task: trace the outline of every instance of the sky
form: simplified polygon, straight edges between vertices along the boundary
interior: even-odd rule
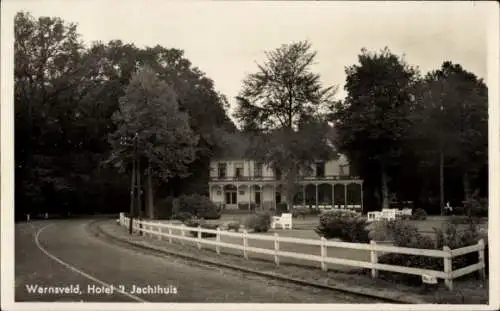
[[[234,103],[246,75],[257,70],[257,64],[265,60],[264,52],[272,50],[284,44],[302,40],[309,40],[317,54],[314,70],[318,72],[324,85],[339,87],[338,98],[344,97],[345,67],[357,63],[357,56],[363,46],[371,51],[378,51],[386,46],[397,55],[403,56],[408,63],[419,67],[423,73],[436,69],[446,60],[458,63],[487,82],[488,12],[499,7],[485,2],[384,2],[296,1],[292,2],[250,1],[185,1],[75,0],[67,1],[31,0],[2,1],[12,15],[19,10],[26,11],[37,17],[42,16],[60,17],[69,22],[77,23],[79,32],[86,43],[98,40],[106,42],[117,39],[140,46],[160,45],[184,50],[187,58],[204,72],[214,81],[216,89],[228,97],[230,104]]]

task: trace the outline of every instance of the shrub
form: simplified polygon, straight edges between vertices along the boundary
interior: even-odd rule
[[[185,222],[187,220],[192,218],[194,216],[191,213],[187,212],[181,212],[173,216],[173,219],[179,220],[183,222]]]
[[[394,233],[390,226],[390,221],[386,220],[387,219],[383,219],[373,223],[373,228],[369,233],[369,237],[371,240],[378,241],[394,241]]]
[[[172,217],[173,203],[174,197],[167,197],[160,200],[158,200],[156,204],[155,215],[157,219],[169,219]]]
[[[218,226],[217,224],[210,224],[206,223],[203,219],[201,219],[194,217],[192,217],[184,221],[184,224],[189,227],[196,227],[200,226],[202,228],[216,230]],[[202,232],[201,235],[202,238],[212,237],[217,236],[215,235],[217,234],[213,233]],[[190,231],[189,233],[194,237],[198,237],[198,231]]]
[[[249,210],[249,203],[238,203],[238,209],[243,210]]]
[[[287,204],[283,202],[282,203],[278,203],[276,207],[276,215],[281,215],[282,213],[286,213],[288,211]]]
[[[221,216],[220,208],[217,207],[208,197],[195,194],[193,195],[183,195],[177,198],[173,202],[173,209],[172,213],[178,220],[181,213],[186,213],[200,218],[211,219],[219,219]]]
[[[366,243],[369,242],[369,233],[366,229],[367,222],[365,218],[354,213],[335,211],[324,212],[320,217],[319,224],[315,230],[317,234],[328,239],[333,238],[338,238],[343,241],[350,242]]]
[[[271,222],[271,215],[268,213],[259,213],[254,215],[250,215],[245,221],[245,228],[251,229],[255,232],[266,232],[269,230]]]
[[[421,208],[416,208],[418,209],[415,209],[410,217],[411,220],[425,220],[427,218],[427,214],[425,210]]]
[[[226,225],[228,231],[233,230],[236,232],[239,232],[240,226],[241,225],[240,222],[235,220],[235,221],[228,222]]]
[[[437,249],[442,249],[445,245],[453,249],[455,249],[477,244],[480,239],[484,239],[485,243],[487,243],[487,233],[483,233],[479,231],[477,225],[471,222],[465,230],[458,230],[455,224],[450,223],[443,226],[443,228],[434,228],[434,231],[436,239],[436,245]],[[453,269],[458,269],[477,263],[479,259],[477,251],[462,256],[454,257],[453,260]]]
[[[394,221],[390,222],[380,222],[380,229],[384,228],[393,237],[395,246],[426,249],[442,249],[444,245],[454,249],[476,244],[482,236],[477,229],[471,226],[468,230],[459,232],[454,224],[450,224],[441,229],[434,228],[435,236],[435,241],[430,237],[422,235],[416,227],[404,221]],[[392,253],[383,255],[379,259],[380,263],[411,267],[443,271],[443,260],[440,258]],[[458,269],[478,262],[477,252],[453,258],[453,269]],[[401,280],[413,285],[421,285],[421,278],[418,276],[411,276],[403,274],[395,274],[384,272],[383,275],[390,275],[394,278]]]
[[[292,217],[294,218],[301,217],[304,219],[305,219],[307,215],[319,215],[321,212],[319,208],[317,208],[310,206],[312,207],[301,207],[293,208],[292,211]]]
[[[299,217],[300,215],[304,220],[309,213],[309,208],[300,207],[298,208],[293,208],[292,211],[292,217],[295,218]]]

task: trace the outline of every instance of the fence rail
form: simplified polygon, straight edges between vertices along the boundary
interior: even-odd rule
[[[318,240],[287,237],[280,237],[277,232],[273,236],[258,234],[249,234],[245,229],[242,233],[196,227],[192,227],[133,219],[133,228],[138,232],[149,234],[151,238],[155,236],[159,239],[167,238],[170,244],[174,238],[181,242],[188,241],[194,242],[199,249],[206,245],[212,245],[216,247],[216,252],[220,255],[220,247],[242,250],[244,258],[248,258],[248,252],[274,256],[275,265],[279,265],[279,258],[291,258],[309,261],[318,262],[322,270],[327,271],[327,264],[335,264],[370,269],[372,278],[378,277],[378,271],[387,271],[443,279],[449,290],[453,290],[453,279],[478,271],[479,271],[484,281],[485,271],[485,246],[483,238],[475,245],[452,250],[445,246],[442,250],[420,249],[382,245],[372,241],[368,244],[364,243],[356,243],[329,241],[324,238]],[[384,264],[378,262],[379,253],[393,253],[442,258],[444,262],[444,271],[441,271]],[[328,247],[362,250],[370,251],[370,262],[366,261],[354,260],[327,256]],[[317,255],[284,251],[279,248],[280,242],[319,246],[321,255]],[[452,266],[452,261],[454,257],[466,255],[474,252],[478,253],[479,262],[453,271]],[[248,240],[274,241],[274,249],[248,246]],[[242,244],[221,242],[221,236],[242,238]],[[129,226],[130,219],[121,212],[119,222],[123,226]],[[202,238],[202,233],[215,234],[215,240],[206,239]],[[196,232],[196,237],[186,236],[186,232]],[[180,235],[174,234],[173,230],[180,231]]]

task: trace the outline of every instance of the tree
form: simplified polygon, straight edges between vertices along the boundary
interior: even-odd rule
[[[14,48],[15,58],[14,74],[15,112],[16,212],[24,208],[34,212],[37,208],[52,209],[70,209],[85,201],[75,199],[86,181],[97,167],[98,161],[94,159],[96,154],[102,151],[97,148],[89,148],[93,141],[87,137],[85,120],[95,120],[84,106],[89,93],[101,82],[97,78],[98,59],[85,52],[74,24],[68,23],[59,18],[42,17],[37,19],[27,13],[21,12],[16,15],[14,28],[15,36]]]
[[[435,70],[427,74],[421,84],[413,114],[415,120],[414,133],[420,142],[419,146],[424,163],[433,164],[437,162],[432,160],[439,158],[440,186],[440,205],[443,210],[445,197],[444,184],[444,170],[445,166],[452,170],[459,171],[462,177],[464,201],[470,199],[473,191],[471,187],[471,179],[476,181],[481,171],[487,167],[488,139],[488,107],[487,88],[483,81],[457,64],[445,61],[439,70]]]
[[[149,217],[154,217],[153,188],[153,183],[158,180],[165,181],[177,176],[187,176],[189,164],[195,160],[197,139],[189,126],[188,117],[186,113],[179,111],[179,107],[176,94],[166,83],[157,78],[157,74],[149,67],[140,68],[132,77],[123,97],[121,97],[119,110],[113,115],[113,120],[117,127],[117,131],[110,135],[110,143],[113,151],[109,161],[122,168],[130,167],[134,156],[131,145],[121,145],[121,138],[138,135],[136,139],[137,153],[137,176],[147,175],[147,208]]]
[[[318,74],[312,72],[311,68],[317,52],[311,51],[311,44],[306,41],[284,45],[275,50],[265,54],[267,59],[263,65],[258,65],[258,72],[248,75],[243,84],[243,88],[238,99],[238,106],[234,116],[240,122],[243,129],[258,137],[254,142],[249,154],[274,168],[281,171],[284,183],[288,207],[292,206],[296,189],[295,185],[300,172],[308,170],[312,162],[326,156],[323,151],[332,149],[322,148],[326,143],[325,134],[315,130],[315,136],[307,136],[312,128],[317,129],[318,124],[326,124],[321,115],[330,104],[336,89],[332,87],[323,88]],[[316,148],[311,148],[311,142],[319,144]],[[307,128],[308,120],[311,126]]]
[[[346,99],[331,106],[333,112],[331,116],[338,134],[337,145],[340,151],[346,154],[359,172],[362,178],[373,180],[373,176],[378,176],[382,201],[382,207],[387,208],[389,204],[389,174],[392,168],[397,167],[399,159],[403,151],[402,147],[407,136],[411,125],[409,114],[412,105],[412,91],[418,76],[416,70],[408,65],[399,57],[391,53],[389,49],[385,48],[379,53],[370,53],[363,48],[358,58],[359,63],[346,68],[346,83],[345,88],[348,93]]]

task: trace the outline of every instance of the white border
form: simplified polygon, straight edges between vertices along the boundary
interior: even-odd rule
[[[350,304],[230,304],[167,304],[148,304],[142,305],[135,303],[56,303],[14,303],[14,243],[14,212],[13,121],[14,114],[13,109],[13,18],[24,2],[20,1],[1,1],[1,81],[2,85],[1,100],[1,181],[1,240],[2,244],[1,261],[1,301],[3,310],[37,310],[41,309],[62,310],[135,310],[139,309],[152,310],[158,310],[167,308],[175,310],[184,310],[203,309],[220,311],[237,309],[246,310],[252,310],[263,307],[274,310],[289,310],[293,309],[308,310],[345,310],[349,309],[362,310],[431,310],[436,309],[459,310],[494,310],[500,307],[499,268],[499,257],[500,239],[495,239],[500,218],[500,195],[498,191],[500,187],[500,143],[499,75],[499,26],[499,5],[495,2],[480,2],[476,5],[487,5],[491,8],[488,43],[488,76],[489,98],[489,197],[490,209],[489,213],[490,247],[490,306],[464,305],[391,305]],[[356,5],[360,4],[351,2],[347,5]],[[6,250],[9,245],[13,251]]]

